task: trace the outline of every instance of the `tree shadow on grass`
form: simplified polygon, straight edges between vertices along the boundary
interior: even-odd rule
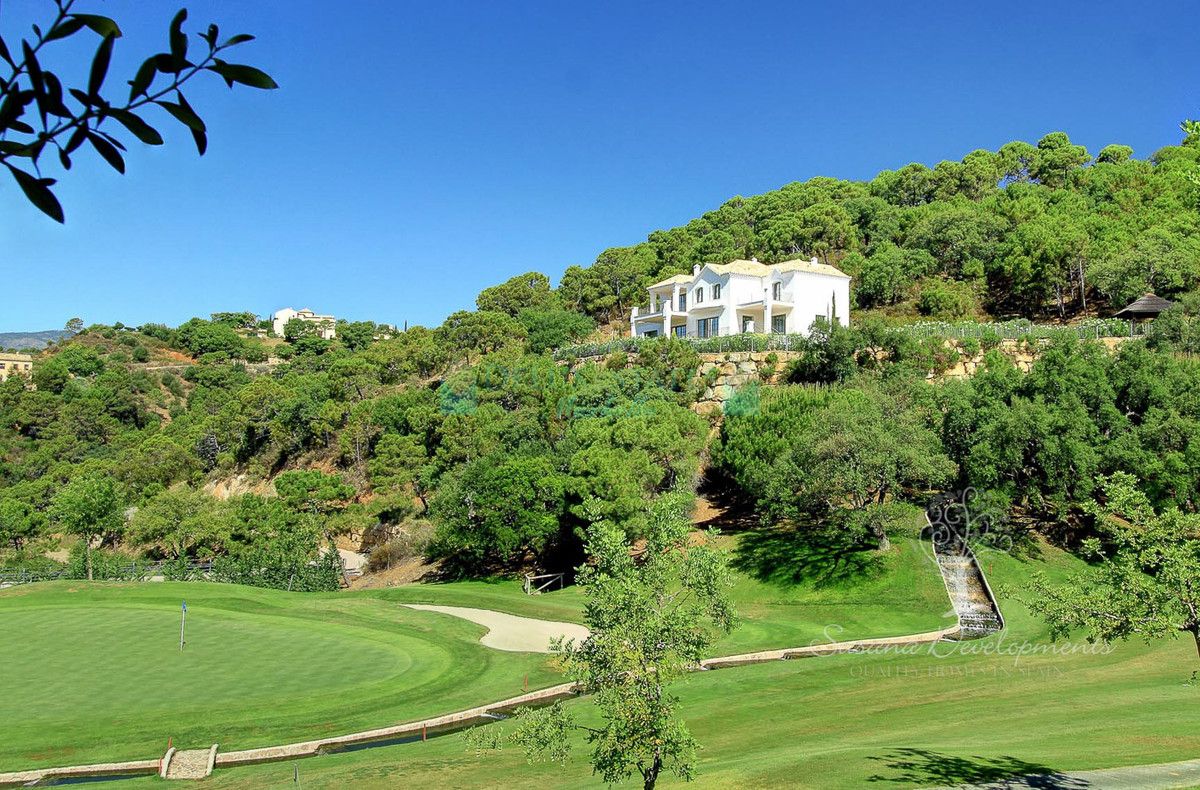
[[[869,776],[869,782],[884,782],[924,787],[943,786],[984,785],[990,788],[1029,788],[1033,790],[1079,790],[1092,786],[1088,781],[1067,776],[1044,765],[1028,762],[1011,756],[989,757],[976,756],[966,757],[944,754],[926,749],[902,748],[869,759],[882,762],[893,774]]]
[[[775,527],[748,531],[742,534],[733,557],[733,568],[761,581],[782,585],[791,585],[803,582],[811,583],[818,587],[835,586],[849,581],[868,579],[878,574],[883,568],[882,558],[875,552],[861,550],[822,536],[784,527]]]
[[[727,474],[717,468],[707,467],[697,489],[697,507],[693,517],[695,526],[700,529],[716,529],[725,534],[738,533],[761,527],[762,518],[753,501]]]

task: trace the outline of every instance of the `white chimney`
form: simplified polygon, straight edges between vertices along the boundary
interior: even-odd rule
[[[699,274],[701,266],[697,264],[694,264],[693,269],[693,276],[697,276]]]

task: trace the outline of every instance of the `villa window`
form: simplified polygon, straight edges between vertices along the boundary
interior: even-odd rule
[[[678,312],[685,312],[687,309],[687,298],[686,293],[681,292],[679,296],[678,307]]]
[[[687,331],[686,323],[673,327],[673,332],[676,337],[682,338],[686,337]]]
[[[771,320],[771,332],[777,334],[784,334],[786,331],[786,317],[781,315],[779,316],[773,316]]]
[[[717,336],[718,332],[718,317],[699,319],[697,327],[699,338],[705,338]]]
[[[776,282],[772,284],[772,299],[776,301],[780,301],[782,297],[782,282]]]
[[[721,284],[714,284],[712,287],[712,297],[714,301],[721,299]]]
[[[704,301],[704,291],[702,287],[695,288],[695,303],[699,304]]]

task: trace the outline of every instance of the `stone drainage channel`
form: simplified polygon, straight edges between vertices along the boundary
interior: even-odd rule
[[[419,721],[316,740],[269,747],[219,753],[217,743],[207,749],[179,751],[171,747],[161,759],[40,769],[0,774],[0,786],[40,787],[101,782],[157,773],[165,779],[197,779],[207,777],[216,768],[272,762],[409,743],[442,736],[506,718],[517,707],[540,707],[579,695],[573,683],[565,683],[474,708]],[[1003,617],[975,556],[963,545],[935,539],[933,545],[937,562],[959,622],[953,626],[936,631],[909,635],[819,644],[706,659],[700,663],[699,670],[711,670],[773,661],[882,650],[895,646],[929,644],[944,640],[978,639],[1003,629]]]

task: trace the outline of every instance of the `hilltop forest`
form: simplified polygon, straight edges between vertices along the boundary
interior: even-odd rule
[[[681,227],[654,232],[642,244],[605,250],[590,267],[566,269],[559,290],[566,304],[589,315],[622,317],[644,298],[644,285],[702,264],[755,256],[766,263],[812,254],[852,275],[855,306],[898,316],[1067,318],[1125,304],[1148,290],[1170,299],[1192,296],[1200,274],[1200,128],[1186,123],[1184,143],[1155,151],[1147,160],[1135,159],[1129,146],[1108,145],[1094,156],[1060,132],[1048,133],[1036,143],[1010,142],[994,152],[976,149],[958,161],[944,161],[931,168],[917,163],[881,173],[868,183],[818,177],[750,198],[737,197]]]
[[[68,548],[75,573],[115,574],[130,557],[171,560],[219,559],[233,569],[308,568],[335,540],[371,551],[375,568],[420,556],[439,561],[442,574],[482,576],[531,568],[569,569],[581,561],[583,526],[603,519],[639,537],[648,502],[671,491],[691,496],[704,470],[771,524],[788,525],[797,539],[848,552],[884,549],[910,508],[940,491],[974,488],[1004,520],[1003,540],[1016,547],[1036,529],[1070,545],[1093,531],[1097,504],[1132,491],[1154,510],[1196,511],[1200,469],[1200,414],[1193,309],[1200,270],[1200,134],[1138,161],[1125,146],[1108,146],[1095,157],[1058,133],[931,167],[912,164],[864,183],[817,178],[753,198],[737,198],[683,227],[653,233],[641,245],[607,250],[588,268],[567,268],[557,289],[540,272],[525,273],[479,293],[476,311],[460,311],[432,330],[340,321],[333,341],[297,321],[275,338],[249,313],[220,313],[177,326],[90,326],[38,354],[31,382],[14,375],[0,386],[0,564],[52,567]],[[855,327],[816,325],[778,387],[748,386],[719,421],[709,421],[690,408],[706,386],[693,345],[663,338],[596,360],[570,365],[563,348],[588,338],[642,300],[645,284],[701,263],[754,255],[768,261],[812,253],[854,275]],[[902,327],[911,318],[1067,318],[1103,312],[1149,289],[1180,302],[1151,336],[1110,349],[1064,335],[1050,341],[1029,373],[1017,369],[987,341],[985,369],[971,380],[929,383],[943,349],[941,337],[916,338]],[[294,578],[280,571],[257,582]]]

